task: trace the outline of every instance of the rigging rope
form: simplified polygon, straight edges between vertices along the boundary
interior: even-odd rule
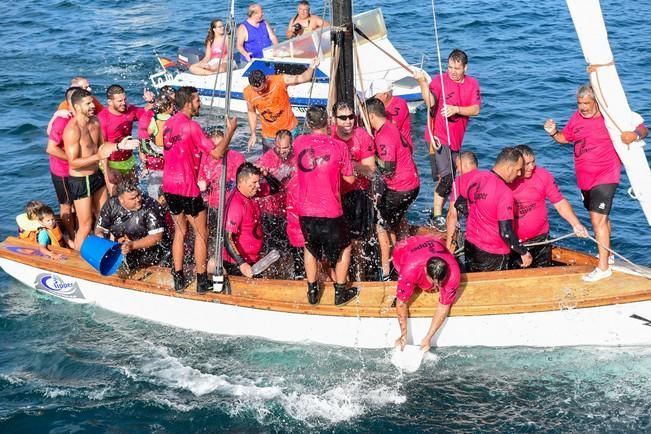
[[[446,94],[445,89],[443,75],[440,47],[438,32],[438,28],[435,7],[435,0],[431,0],[431,4],[436,47],[437,57],[441,87],[441,96],[443,103],[442,107],[447,108]],[[451,146],[451,140],[448,117],[444,116],[448,147]],[[428,131],[430,135],[430,142],[437,142],[431,128],[429,116],[427,120]],[[449,158],[450,167],[453,174],[455,166],[452,160],[452,151],[450,147]],[[457,187],[454,178],[452,184],[454,195],[457,196]],[[431,115],[430,108],[428,108],[428,115]],[[436,117],[436,113],[434,113],[434,120]],[[438,151],[438,147],[434,149]]]

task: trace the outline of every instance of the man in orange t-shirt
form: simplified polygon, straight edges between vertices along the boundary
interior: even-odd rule
[[[291,131],[294,136],[298,133],[298,121],[292,111],[287,87],[304,83],[311,80],[315,70],[319,64],[319,59],[315,58],[304,72],[298,75],[283,74],[266,76],[262,71],[256,69],[250,72],[248,79],[250,85],[244,89],[244,97],[247,102],[247,114],[251,135],[247,145],[249,150],[254,146],[257,140],[256,130],[258,114],[260,116],[264,151],[272,148],[277,131],[284,129]]]

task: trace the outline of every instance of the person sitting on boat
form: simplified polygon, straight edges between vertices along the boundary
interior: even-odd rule
[[[246,162],[237,169],[237,185],[228,198],[225,212],[224,261],[224,269],[229,275],[244,276],[249,278],[253,277],[252,265],[259,260],[263,244],[264,236],[261,219],[261,213],[259,204],[254,198],[260,194],[261,186],[262,171],[252,163]],[[267,190],[262,194],[273,194],[279,190],[281,183],[272,176],[268,175],[263,177],[267,182]]]
[[[38,211],[46,205],[42,202],[37,200],[30,200],[25,207],[25,212],[16,216],[16,221],[18,228],[18,235],[20,239],[28,239],[36,242],[36,238],[40,225],[38,218]]]
[[[156,97],[153,108],[149,111],[153,114],[147,128],[147,145],[142,147],[142,141],[139,149],[140,155],[140,160],[144,165],[144,169],[141,173],[141,177],[146,178],[147,190],[148,195],[153,198],[157,198],[159,190],[162,184],[163,169],[164,165],[163,150],[163,137],[164,125],[171,117],[175,110],[175,104],[173,93],[161,91],[160,95]],[[143,115],[140,122],[145,120],[146,115]]]
[[[346,101],[339,101],[332,107],[332,112],[335,128],[332,129],[332,137],[342,141],[348,146],[353,165],[353,169],[356,176],[355,182],[351,184],[345,182],[341,183],[341,194],[344,217],[349,227],[353,245],[352,258],[358,270],[363,268],[363,255],[361,242],[365,241],[372,235],[374,230],[373,203],[370,190],[370,180],[376,176],[375,157],[375,145],[373,139],[365,129],[355,125],[355,114],[352,105]]]
[[[561,217],[568,222],[577,236],[585,238],[588,234],[586,228],[581,224],[569,202],[564,198],[557,185],[552,174],[543,167],[537,166],[534,152],[527,144],[521,144],[514,147],[523,154],[524,166],[522,175],[509,185],[513,192],[514,202],[514,225],[516,234],[521,242],[527,244],[532,243],[544,243],[536,246],[532,246],[528,248],[533,258],[531,267],[544,267],[552,265],[552,248],[551,243],[547,243],[549,236],[549,226],[546,199],[550,201]],[[509,268],[520,268],[519,256],[512,254]]]
[[[521,152],[514,148],[506,147],[498,155],[491,171],[475,170],[460,176],[456,206],[468,206],[468,216],[464,249],[466,266],[469,272],[506,270],[508,266],[509,255],[512,250],[521,257],[522,267],[528,267],[532,261],[532,255],[520,242],[514,230],[513,194],[508,185],[522,174],[524,162]]]
[[[59,206],[61,222],[66,235],[70,239],[74,239],[74,228],[75,224],[71,198],[69,192],[68,178],[69,174],[69,166],[63,143],[63,133],[71,117],[59,116],[53,121],[49,131],[46,152],[49,156],[50,173],[53,185]],[[69,101],[73,92],[80,87],[71,87],[66,90],[65,98]]]
[[[445,246],[444,242],[432,235],[411,236],[395,245],[393,256],[393,262],[399,274],[396,291],[396,311],[400,327],[401,335],[396,341],[396,345],[402,350],[406,344],[408,332],[408,305],[413,296],[417,287],[428,293],[439,292],[439,302],[428,331],[420,344],[422,351],[429,351],[432,339],[448,316],[452,305],[456,298],[460,282],[460,270],[455,257]]]
[[[290,247],[287,232],[287,213],[286,209],[287,201],[286,192],[287,186],[295,172],[295,166],[293,148],[293,138],[290,131],[283,129],[276,134],[275,145],[273,149],[269,150],[261,156],[255,164],[265,173],[269,174],[282,183],[283,188],[275,194],[257,198],[261,211],[262,224],[265,236],[265,242],[264,251],[270,251],[274,249],[280,252],[290,252]],[[302,257],[302,249],[300,251]]]
[[[609,254],[611,229],[610,214],[613,198],[620,180],[621,163],[607,129],[592,87],[588,83],[577,90],[577,102],[578,108],[563,129],[559,130],[555,121],[549,118],[545,123],[544,128],[554,141],[560,144],[574,143],[574,156],[577,184],[582,193],[584,206],[589,212],[591,222],[598,244],[599,262],[595,270],[583,277],[584,281],[593,282],[612,276],[612,271],[609,262]],[[621,136],[622,143],[627,144],[647,138],[648,130],[641,116],[634,112],[636,128],[634,131],[622,131]]]
[[[52,209],[45,204],[36,211],[37,218],[39,223],[39,227],[37,235],[37,240],[39,247],[39,252],[43,255],[55,260],[59,260],[63,259],[63,256],[50,251],[48,246],[66,247],[66,243],[63,234],[57,223],[55,215]]]
[[[417,170],[409,144],[403,138],[395,125],[388,121],[384,104],[377,97],[366,100],[366,106],[370,123],[375,135],[376,166],[386,185],[377,205],[379,216],[377,227],[377,232],[381,255],[382,279],[388,281],[390,274],[390,264],[391,250],[397,241],[399,237],[404,237],[399,230],[409,207],[416,199],[419,193],[420,183]]]
[[[294,144],[296,159],[298,189],[296,208],[305,242],[304,256],[308,290],[307,295],[310,304],[318,304],[320,300],[320,291],[317,279],[318,261],[325,259],[329,268],[334,270],[335,305],[343,305],[357,296],[358,292],[357,288],[347,288],[347,278],[351,251],[349,229],[344,219],[340,192],[342,179],[349,183],[354,183],[353,167],[347,145],[339,140],[333,139],[328,133],[328,113],[324,106],[312,106],[307,110],[306,121],[311,133],[297,137]]]
[[[461,151],[457,157],[455,163],[457,176],[455,179],[452,190],[450,194],[450,203],[446,222],[447,226],[446,235],[446,248],[451,251],[457,253],[458,250],[463,248],[465,236],[465,226],[460,218],[461,216],[464,222],[468,217],[467,202],[460,200],[460,210],[457,209],[456,202],[458,195],[460,178],[465,174],[478,169],[478,161],[476,155],[471,151]]]
[[[220,183],[223,161],[223,155],[218,156],[214,153],[210,154],[202,153],[198,177],[198,185],[209,207],[215,209],[219,208]],[[226,192],[229,193],[236,188],[236,176],[238,168],[247,161],[243,154],[233,149],[226,149],[225,152],[227,157],[226,162],[227,166],[226,177]],[[221,129],[215,128],[208,133],[215,146],[219,146],[220,142],[224,139],[224,134]]]
[[[243,94],[247,104],[247,114],[250,131],[250,136],[247,147],[250,151],[257,141],[256,128],[258,114],[261,122],[263,151],[271,150],[277,132],[282,129],[291,130],[294,137],[299,134],[298,121],[293,113],[287,88],[289,86],[298,85],[310,81],[319,63],[319,59],[315,58],[303,73],[296,75],[282,74],[266,76],[261,70],[252,70],[248,77],[249,85],[244,89]]]
[[[128,104],[125,88],[117,84],[112,84],[106,91],[108,107],[97,115],[101,125],[104,142],[111,144],[117,144],[125,138],[131,136],[134,122],[139,121],[145,111],[152,108],[155,97],[151,91],[145,90],[143,96],[148,105],[144,108],[138,107],[134,105]],[[109,195],[113,194],[113,187],[122,177],[135,178],[135,160],[132,149],[122,149],[114,152],[103,166],[107,188]]]
[[[225,28],[224,21],[218,18],[212,20],[205,40],[205,57],[200,61],[190,66],[189,71],[194,74],[201,75],[209,75],[226,71],[229,59],[228,54],[228,38],[225,34]]]
[[[79,251],[85,239],[92,230],[93,218],[97,217],[102,206],[107,198],[107,191],[105,183],[105,176],[99,171],[99,165],[121,146],[125,146],[128,139],[124,139],[119,143],[104,143],[101,126],[96,116],[91,93],[83,89],[76,89],[71,96],[71,102],[75,116],[66,125],[63,136],[63,141],[69,167],[69,173],[68,182],[70,197],[73,202],[78,224],[73,247]]]
[[[247,15],[247,19],[238,26],[236,36],[236,46],[243,59],[248,62],[253,58],[263,58],[263,49],[272,45],[278,44],[278,40],[271,26],[264,19],[264,13],[261,4],[254,3],[248,6]]]
[[[121,251],[125,256],[126,264],[131,271],[142,267],[159,264],[164,254],[161,245],[165,233],[164,212],[154,198],[142,194],[135,179],[123,179],[116,185],[116,195],[108,199],[101,210],[95,230],[95,235],[102,237],[111,237],[121,244]]]
[[[290,20],[286,33],[286,38],[290,39],[294,37],[299,36],[306,32],[314,31],[323,28],[328,27],[330,24],[319,16],[310,14],[310,3],[306,0],[300,0],[298,4],[297,14]]]
[[[448,67],[446,73],[433,77],[428,87],[425,75],[419,72],[414,75],[420,85],[423,98],[430,110],[430,114],[425,132],[425,140],[429,145],[429,155],[433,181],[436,185],[433,202],[433,213],[429,221],[429,225],[442,232],[446,230],[445,218],[443,214],[443,207],[452,187],[455,154],[459,153],[470,117],[479,116],[481,100],[479,84],[475,78],[467,75],[468,59],[466,53],[458,49],[454,49],[448,57]]]
[[[410,146],[413,153],[413,143],[411,135],[411,123],[409,109],[407,103],[403,98],[393,95],[393,87],[392,83],[384,79],[375,79],[371,84],[367,93],[372,97],[379,99],[385,106],[387,119],[397,127],[402,137]]]
[[[183,274],[184,242],[189,223],[193,227],[195,238],[194,247],[195,265],[197,276],[197,292],[201,293],[209,291],[212,287],[207,277],[207,211],[198,186],[199,156],[201,152],[212,154],[216,158],[220,158],[229,144],[237,126],[236,118],[227,118],[227,128],[224,139],[217,146],[204,132],[199,124],[191,118],[199,114],[201,104],[198,91],[195,87],[185,86],[177,90],[175,100],[178,111],[166,123],[163,134],[164,150],[163,189],[165,200],[173,217],[175,228],[172,247],[173,265],[172,274],[176,292],[182,292],[189,283]]]

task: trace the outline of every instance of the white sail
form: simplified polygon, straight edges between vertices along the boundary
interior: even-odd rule
[[[638,200],[651,226],[651,173],[643,147],[645,143],[641,140],[625,146],[620,137],[622,131],[633,131],[639,124],[641,118],[630,109],[626,96],[617,72],[608,39],[607,32],[600,5],[599,0],[566,0],[587,64],[596,66],[590,74],[590,80],[616,150],[626,170],[631,186],[629,194]]]

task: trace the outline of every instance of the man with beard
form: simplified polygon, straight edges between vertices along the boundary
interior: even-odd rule
[[[100,124],[94,114],[95,112],[92,96],[87,90],[77,89],[72,93],[71,102],[75,117],[66,125],[63,135],[64,146],[69,166],[69,174],[68,183],[70,191],[70,198],[74,204],[78,221],[78,228],[74,242],[75,249],[81,249],[82,244],[92,229],[93,215],[97,216],[107,197],[104,179],[99,170],[99,164],[104,160],[122,144],[107,144],[103,142]]]
[[[108,106],[98,114],[105,143],[118,143],[126,137],[132,136],[133,123],[142,117],[146,109],[128,104],[126,92],[122,86],[116,84],[109,86],[106,93]],[[109,158],[107,164],[103,169],[106,176],[106,185],[111,195],[113,187],[122,177],[135,178],[135,160],[132,150],[122,149],[113,153]],[[154,94],[146,90],[143,96],[148,104],[147,111],[151,108],[154,101]]]
[[[184,250],[184,242],[189,222],[195,233],[194,251],[198,293],[208,292],[211,288],[206,271],[207,261],[207,211],[198,186],[198,173],[202,153],[209,153],[216,159],[221,158],[228,146],[237,126],[235,118],[227,118],[227,129],[223,138],[217,146],[204,132],[199,124],[191,118],[199,114],[201,104],[197,88],[185,86],[177,90],[175,99],[178,111],[165,123],[163,136],[164,148],[163,192],[175,225],[175,229],[172,247],[174,284],[176,292],[182,292],[189,283],[185,278],[183,270]]]

